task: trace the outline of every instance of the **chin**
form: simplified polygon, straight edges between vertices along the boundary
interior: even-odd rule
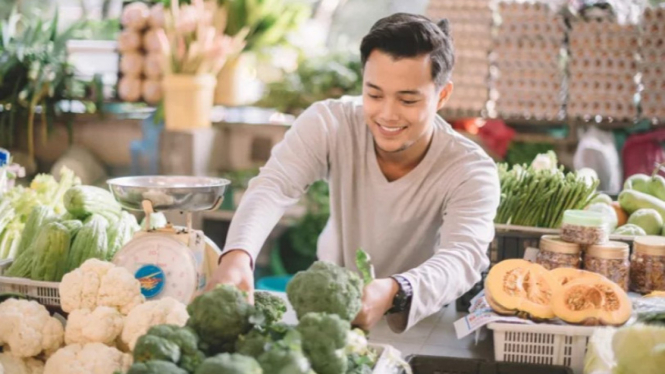
[[[389,153],[397,153],[402,151],[408,148],[405,142],[387,141],[374,137],[375,143],[377,148],[384,152]]]

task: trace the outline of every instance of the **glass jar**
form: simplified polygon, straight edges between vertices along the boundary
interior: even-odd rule
[[[611,241],[604,244],[590,246],[586,248],[584,259],[584,269],[596,273],[601,274],[621,287],[624,291],[628,292],[630,281],[630,263],[629,259],[630,251],[629,245],[625,243]]]
[[[536,262],[549,270],[562,267],[576,268],[580,268],[581,264],[581,246],[578,244],[564,241],[559,236],[545,235],[541,237],[538,254],[536,258]]]
[[[561,237],[564,241],[576,243],[582,245],[593,245],[605,243],[609,241],[609,226],[603,214],[595,211],[572,210],[568,210],[564,212],[561,230],[562,229]]]
[[[665,237],[655,236],[639,236],[634,239],[634,248],[631,260],[630,276],[631,282],[631,290],[642,294],[646,294],[655,291],[665,291]]]

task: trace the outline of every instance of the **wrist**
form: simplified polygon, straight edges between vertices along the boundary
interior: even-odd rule
[[[241,265],[245,265],[251,268],[252,264],[252,258],[248,252],[244,250],[240,249],[234,249],[226,252],[221,255],[218,262],[220,265],[224,262],[232,263]]]

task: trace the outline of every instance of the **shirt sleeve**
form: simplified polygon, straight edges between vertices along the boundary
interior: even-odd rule
[[[485,157],[464,166],[466,176],[454,190],[442,210],[443,222],[440,232],[440,245],[431,258],[419,266],[401,274],[409,281],[413,289],[413,294],[410,309],[406,312],[387,315],[387,321],[391,329],[397,333],[404,332],[423,319],[437,312],[445,305],[454,301],[474,286],[481,278],[481,272],[489,267],[488,248],[494,237],[494,220],[500,197],[500,186],[495,163]]]
[[[285,135],[284,139],[274,147],[267,163],[260,170],[259,175],[252,179],[232,220],[222,254],[232,250],[244,250],[249,254],[254,262],[268,236],[288,208],[296,204],[312,183],[327,178],[329,167],[329,152],[334,142],[337,126],[337,119],[326,102],[318,102],[311,106],[299,116]]]

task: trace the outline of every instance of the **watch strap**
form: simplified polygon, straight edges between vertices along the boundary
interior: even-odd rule
[[[413,289],[409,281],[404,277],[399,275],[391,276],[398,284],[399,289],[393,300],[393,304],[391,308],[386,314],[399,313],[406,311],[410,309],[413,293]]]

